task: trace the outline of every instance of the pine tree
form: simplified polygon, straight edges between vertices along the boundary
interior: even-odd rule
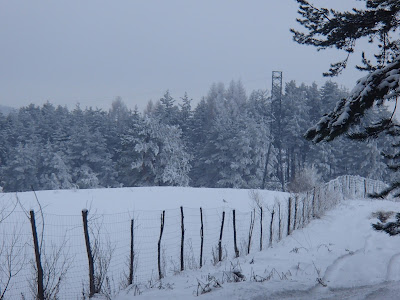
[[[387,233],[391,236],[397,235],[400,234],[400,213],[397,213],[396,216],[396,220],[393,222],[389,222],[383,221],[373,224],[372,225],[373,228],[378,231],[383,231]]]
[[[96,117],[93,117],[93,111],[88,110],[87,114],[81,110],[78,107],[73,113],[73,126],[71,129],[71,135],[67,143],[68,159],[72,172],[73,182],[77,184],[79,188],[92,188],[101,186],[106,187],[115,185],[114,177],[116,176],[110,154],[104,137],[100,131],[100,128],[94,120],[100,120]],[[92,118],[86,118],[88,114]]]
[[[324,75],[331,76],[338,75],[347,65],[349,57],[353,52],[358,41],[362,38],[368,38],[370,43],[378,45],[373,61],[367,57],[365,53],[362,54],[362,65],[357,68],[368,72],[368,75],[358,80],[357,84],[348,97],[340,100],[332,111],[324,116],[316,125],[307,131],[306,137],[315,142],[330,141],[341,135],[347,133],[354,124],[358,124],[367,111],[376,105],[381,106],[386,102],[396,100],[400,93],[400,41],[397,30],[400,26],[400,1],[364,0],[366,9],[355,9],[351,11],[341,12],[331,9],[316,7],[304,0],[297,0],[301,17],[297,21],[304,27],[305,32],[291,29],[295,41],[301,44],[316,46],[319,50],[334,47],[347,53],[345,60],[331,64],[329,71]],[[394,122],[393,117],[388,117],[367,125],[362,131],[352,135],[353,138],[363,139],[376,136],[380,133],[384,132],[392,136],[400,136],[400,127]],[[383,196],[400,187],[400,182],[394,181],[390,188],[380,194]],[[399,163],[395,162],[390,166],[395,171],[400,170]],[[394,196],[400,196],[400,191],[396,191]],[[397,158],[398,152],[390,157]],[[398,145],[395,141],[394,148]]]
[[[3,166],[3,172],[5,180],[3,184],[4,190],[8,192],[13,191],[26,191],[31,189],[31,186],[38,188],[39,184],[38,174],[39,172],[39,154],[40,148],[38,144],[31,140],[29,140],[24,143],[20,143],[10,152],[7,165]]]
[[[185,142],[186,141],[187,142],[189,138],[188,137],[191,124],[190,124],[192,120],[193,114],[191,102],[194,100],[190,99],[186,91],[184,95],[181,99],[183,104],[179,104],[180,109],[179,112],[179,126],[182,130]]]
[[[178,106],[175,105],[175,101],[170,94],[169,90],[167,90],[159,102],[157,106],[156,104],[155,114],[159,119],[162,123],[169,125],[178,125],[179,123],[178,117],[179,115],[179,110]]]
[[[178,127],[163,124],[156,118],[147,117],[137,119],[133,126],[126,134],[122,136],[121,141],[125,150],[121,158],[121,164],[124,163],[127,167],[123,169],[124,178],[124,182],[131,186],[142,186],[163,185],[186,186],[189,184],[190,158],[181,139],[181,131]]]
[[[39,171],[37,176],[39,177],[40,189],[52,190],[65,189],[70,189],[76,187],[72,182],[71,170],[69,168],[66,163],[66,157],[60,152],[56,152],[49,141],[41,151],[40,156]]]

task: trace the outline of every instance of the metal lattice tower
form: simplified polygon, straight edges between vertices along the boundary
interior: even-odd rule
[[[278,160],[277,169],[277,176],[281,182],[282,190],[284,191],[285,182],[283,172],[282,149],[282,126],[281,121],[282,117],[282,71],[272,71],[272,84],[271,97],[272,111],[274,123],[273,135],[274,137],[274,144],[278,151],[278,155],[277,160]]]
[[[271,92],[272,102],[277,102],[278,106],[279,106],[279,110],[281,110],[282,90],[282,71],[272,71],[272,88]]]

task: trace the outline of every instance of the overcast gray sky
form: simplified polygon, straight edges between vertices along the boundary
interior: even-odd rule
[[[320,85],[326,80],[321,74],[328,69],[329,63],[341,59],[345,55],[334,50],[318,52],[313,48],[295,44],[289,31],[290,27],[296,26],[297,6],[295,0],[268,1],[264,0],[206,0],[196,1],[184,0],[78,1],[72,0],[64,1],[0,0],[0,104],[17,107],[31,103],[42,104],[48,100],[54,104],[68,105],[71,109],[78,101],[82,107],[90,106],[108,109],[115,96],[121,96],[126,104],[132,109],[136,103],[142,110],[149,99],[158,100],[168,88],[174,98],[179,99],[185,91],[195,100],[206,94],[211,84],[220,81],[226,83],[233,79],[242,81],[248,92],[256,88],[271,89],[271,70],[283,70],[284,81],[294,80],[310,84],[314,81]],[[335,80],[340,84],[350,88],[363,73],[351,69]],[[357,2],[346,0],[314,0],[315,5],[333,4],[338,8],[348,8]],[[359,63],[359,54],[352,60]]]

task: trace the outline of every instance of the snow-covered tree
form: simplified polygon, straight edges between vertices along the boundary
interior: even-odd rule
[[[179,110],[178,106],[175,105],[175,100],[170,94],[169,90],[167,90],[163,96],[156,105],[154,115],[157,116],[162,123],[169,125],[178,125],[179,123]]]
[[[45,146],[40,152],[40,170],[38,173],[40,183],[39,188],[48,190],[69,189],[74,188],[75,186],[72,181],[71,171],[67,164],[66,158],[63,153],[55,151],[51,143],[49,141]]]
[[[142,119],[138,119],[133,126],[122,138],[121,142],[125,149],[124,154],[121,158],[128,167],[125,171],[125,181],[129,181],[129,185],[139,186],[148,185],[166,185],[187,186],[189,182],[190,160],[190,156],[186,151],[183,143],[181,139],[181,131],[178,127],[163,124],[156,118],[146,117]]]
[[[360,79],[348,97],[341,99],[332,111],[324,116],[315,126],[308,130],[306,135],[308,139],[318,142],[325,140],[330,141],[343,134],[347,133],[351,127],[360,122],[365,113],[376,105],[380,106],[389,101],[396,101],[400,93],[400,41],[399,37],[400,21],[400,1],[364,0],[366,9],[355,9],[343,12],[325,8],[318,8],[304,0],[296,0],[300,4],[299,11],[301,18],[297,21],[305,28],[304,32],[292,29],[295,41],[301,44],[312,45],[321,50],[334,47],[340,50],[344,50],[347,54],[344,60],[331,64],[331,68],[325,75],[331,76],[338,75],[347,65],[349,57],[353,52],[358,41],[362,38],[368,38],[370,43],[378,45],[373,62],[363,52],[362,56],[362,65],[357,67],[361,70],[367,71],[368,75]],[[363,139],[375,136],[381,132],[385,132],[393,136],[400,136],[400,128],[390,116],[368,125],[360,132],[351,136],[355,138]],[[390,192],[399,188],[400,184],[397,180],[382,195],[386,195]],[[399,164],[396,162],[390,167],[395,170],[400,170]],[[400,197],[400,190],[394,193]],[[396,157],[397,153],[392,158]]]
[[[5,191],[24,191],[29,190],[33,186],[36,190],[39,185],[38,173],[39,171],[39,145],[33,141],[28,140],[26,143],[19,143],[13,150],[9,152],[9,157],[7,158],[8,164],[3,166],[2,171],[4,178],[3,186]]]
[[[89,188],[101,186],[105,187],[115,185],[114,179],[116,174],[113,167],[113,163],[111,159],[111,155],[107,149],[105,139],[98,129],[90,129],[89,125],[85,122],[83,111],[78,110],[74,112],[74,118],[75,120],[67,146],[68,158],[72,172],[73,182],[77,184],[79,188]]]

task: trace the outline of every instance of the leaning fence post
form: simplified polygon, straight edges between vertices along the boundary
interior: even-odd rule
[[[204,238],[203,221],[203,214],[201,206],[200,208],[200,216],[201,222],[200,235],[201,239],[200,254],[200,268],[202,267],[203,255],[203,248]]]
[[[180,258],[181,266],[181,271],[185,270],[184,269],[184,230],[184,217],[183,208],[182,206],[180,207],[181,211],[181,254]]]
[[[82,212],[83,225],[85,240],[88,259],[89,267],[89,298],[91,298],[95,293],[94,271],[94,262],[93,255],[91,249],[89,234],[88,225],[88,209],[83,209]]]
[[[251,212],[250,226],[249,231],[248,241],[247,254],[251,253],[250,252],[251,244],[252,235],[254,226],[255,216],[255,210],[252,211],[254,212]]]
[[[219,241],[218,245],[219,261],[222,261],[222,242],[223,230],[225,215],[225,211],[223,211],[222,216],[222,221],[221,225]]]
[[[161,269],[161,241],[164,228],[165,215],[165,211],[164,209],[161,215],[160,230],[160,234],[158,244],[158,268],[159,278],[160,280],[164,277],[163,276]]]
[[[43,269],[41,263],[41,255],[39,247],[37,232],[36,227],[34,211],[30,209],[30,221],[31,225],[34,244],[35,257],[36,261],[37,273],[37,295],[36,295],[38,300],[44,300],[44,294],[43,273]]]

